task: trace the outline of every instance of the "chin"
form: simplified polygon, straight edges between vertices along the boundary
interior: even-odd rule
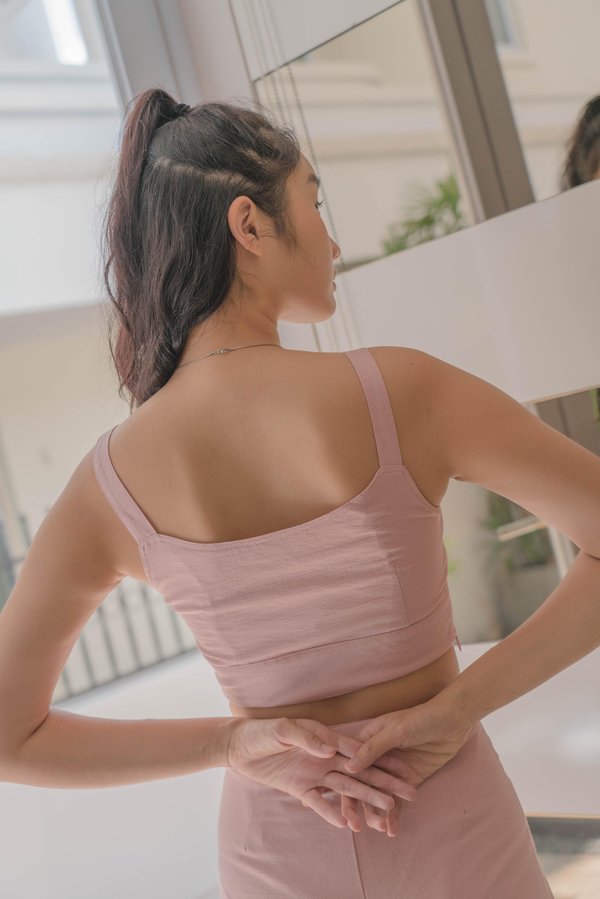
[[[326,321],[330,319],[336,311],[336,307],[334,306],[333,310],[331,308],[319,318],[314,320],[315,323]]]

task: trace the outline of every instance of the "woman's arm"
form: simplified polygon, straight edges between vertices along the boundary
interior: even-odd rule
[[[110,787],[180,776],[219,766],[226,767],[229,738],[237,719],[230,717],[169,719],[118,720],[79,715],[52,708],[44,721],[16,752],[4,758],[0,767],[0,780],[49,788],[82,789]]]
[[[357,774],[384,753],[395,747],[418,775],[417,785],[445,764],[460,750],[477,720],[523,695],[600,646],[600,457],[550,427],[501,390],[485,381],[426,353],[410,349],[409,370],[417,395],[418,425],[425,440],[439,452],[436,462],[449,478],[473,482],[510,499],[567,535],[581,550],[556,589],[526,621],[457,676],[446,688],[424,703],[372,719],[354,736],[363,743],[356,766],[346,762],[346,769]],[[353,799],[343,801],[343,812],[357,808]]]
[[[431,700],[433,704],[439,703],[454,708],[465,723],[473,723],[535,688],[600,646],[600,560],[581,550],[559,584],[539,608],[518,627],[465,669],[458,677]]]
[[[510,396],[488,382],[424,352],[412,350],[412,361],[422,399],[422,426],[431,441],[435,437],[448,478],[476,483],[508,498],[568,536],[581,550],[563,579],[543,604],[519,627],[462,672],[434,701],[453,704],[470,719],[479,719],[528,692],[600,646],[600,458],[541,420]]]

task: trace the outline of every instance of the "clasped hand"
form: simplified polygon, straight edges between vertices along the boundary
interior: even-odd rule
[[[402,801],[415,801],[418,785],[453,757],[467,740],[474,723],[465,719],[457,711],[435,698],[416,706],[373,718],[353,738],[314,720],[305,718],[237,719],[230,733],[227,756],[229,767],[255,781],[290,794],[334,826],[360,830],[357,808],[362,803],[367,826],[386,831],[390,837],[398,834],[399,812]],[[332,792],[340,795],[339,810],[324,797]],[[352,769],[349,759],[358,755],[358,764]]]

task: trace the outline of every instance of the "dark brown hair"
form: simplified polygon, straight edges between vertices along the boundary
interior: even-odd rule
[[[600,94],[588,101],[584,107],[574,130],[568,141],[567,148],[568,152],[561,178],[560,186],[563,191],[594,179],[600,168]]]
[[[275,233],[293,251],[297,240],[288,216],[286,180],[300,161],[300,147],[293,129],[278,124],[255,99],[239,103],[209,102],[188,108],[160,88],[151,88],[134,97],[126,112],[114,179],[105,214],[102,231],[103,278],[114,315],[109,320],[109,345],[119,380],[119,396],[129,395],[130,412],[149,398],[167,382],[176,367],[191,329],[220,309],[233,285],[249,291],[236,270],[235,240],[227,222],[227,209],[237,196],[246,195],[273,221]]]

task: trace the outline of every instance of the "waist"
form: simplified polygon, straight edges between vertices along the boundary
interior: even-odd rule
[[[452,646],[428,665],[395,679],[375,684],[347,693],[311,702],[261,708],[245,708],[229,703],[231,714],[235,717],[268,718],[282,717],[291,718],[309,718],[329,726],[365,720],[423,703],[432,698],[452,682],[459,675],[460,670],[454,647]]]

